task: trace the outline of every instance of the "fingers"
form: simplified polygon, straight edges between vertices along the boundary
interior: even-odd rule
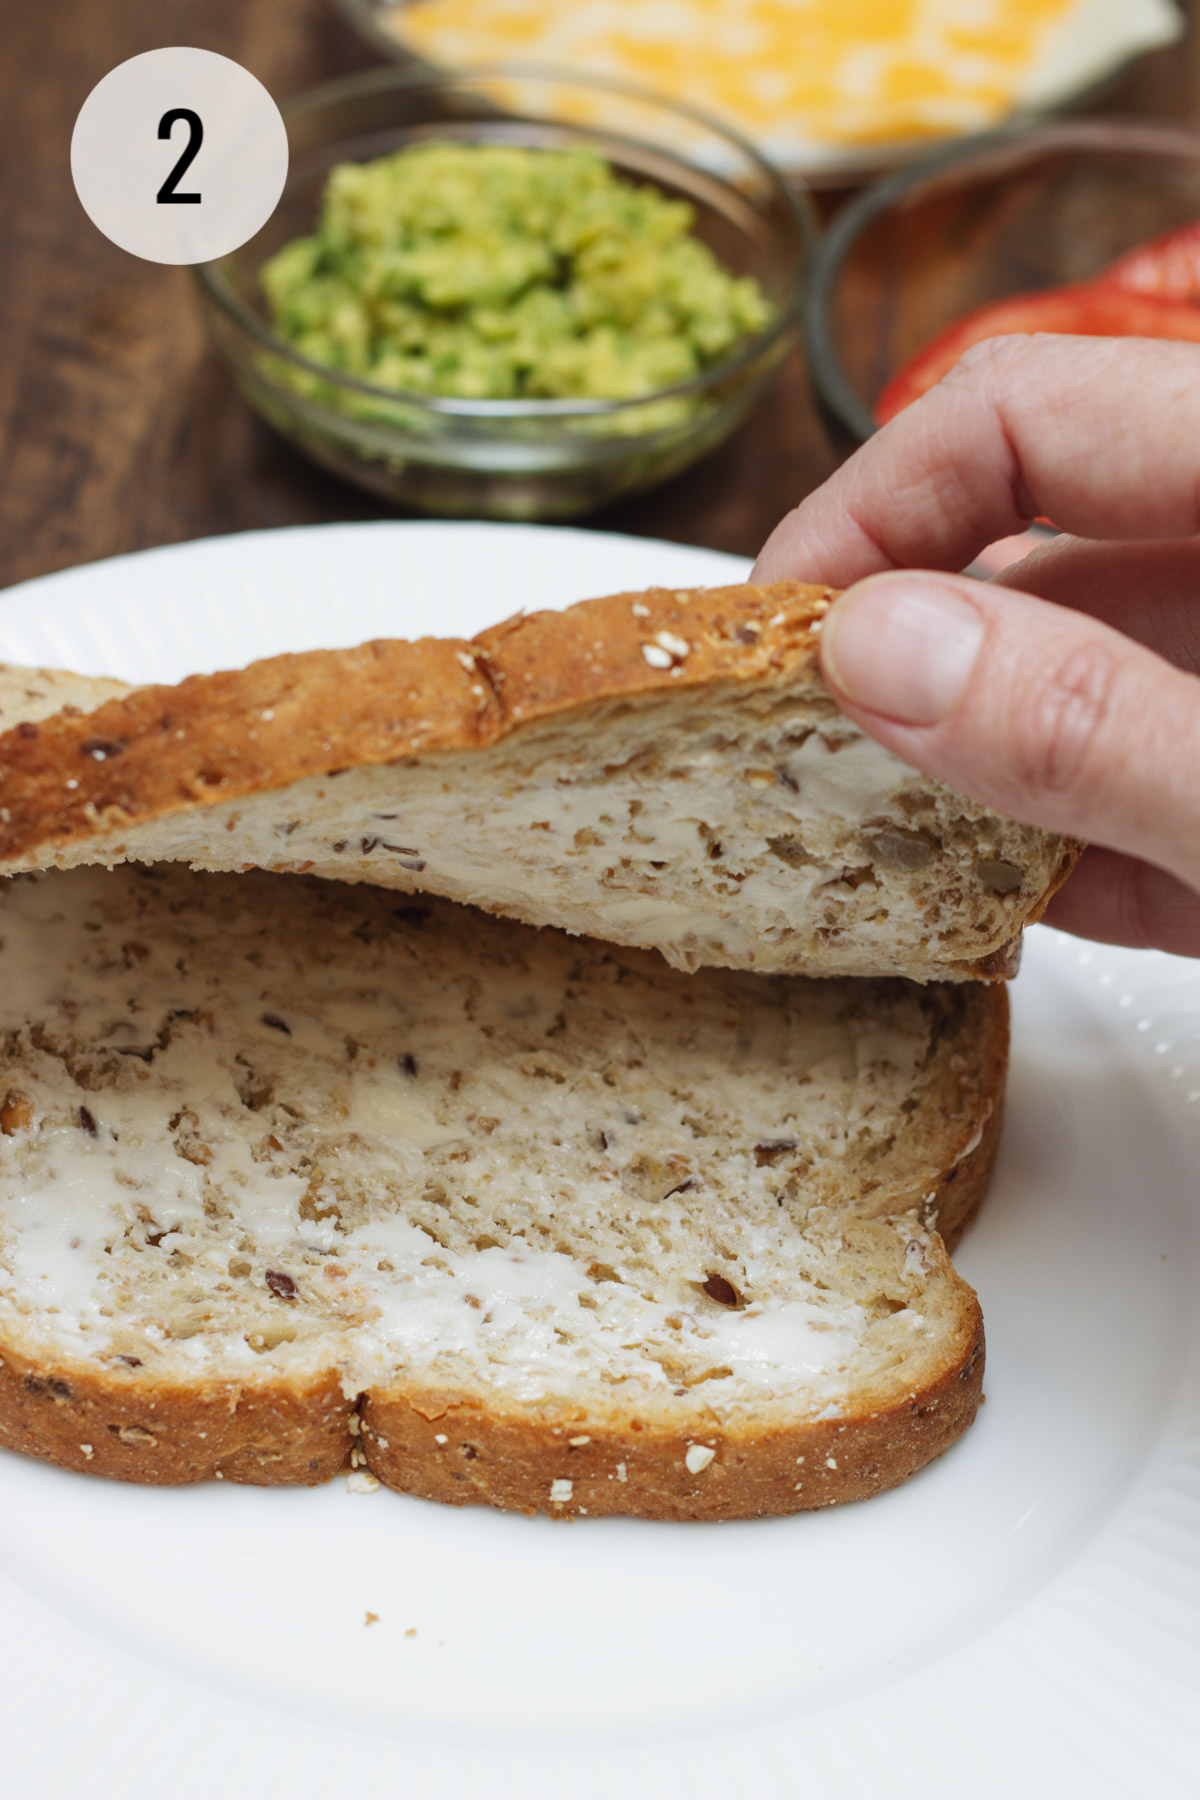
[[[1157,543],[1104,544],[1064,536],[1045,543],[1022,561],[1005,569],[997,580],[1007,586],[1083,612],[1115,628],[1176,665],[1197,672],[1200,665],[1200,540]]]
[[[1051,900],[1044,921],[1079,937],[1136,948],[1154,948],[1185,956],[1200,957],[1200,895],[1174,877],[1147,864],[1095,846],[1086,852],[1067,882]]]
[[[1035,516],[1046,516],[1071,534],[1102,539],[1186,537],[1200,527],[1200,346],[1159,341],[1051,337],[1000,338],[974,348],[941,384],[890,423],[775,529],[755,565],[753,580],[795,578],[843,586],[885,569],[918,566],[958,570],[992,541],[1022,530]]]
[[[1056,831],[1084,837],[1168,871],[1189,885],[1200,887],[1200,680],[1173,667],[1102,623],[1006,588],[945,574],[910,572],[873,577],[844,593],[825,618],[820,641],[824,673],[843,710],[901,758],[998,811]]]

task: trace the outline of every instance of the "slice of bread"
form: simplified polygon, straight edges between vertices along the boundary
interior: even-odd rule
[[[981,1312],[945,1254],[982,1196],[999,1132],[1006,1050],[1004,987],[676,972],[658,957],[371,889],[263,874],[209,876],[170,866],[18,876],[0,889],[0,1443],[81,1470],[137,1481],[319,1482],[350,1461],[396,1489],[445,1501],[574,1514],[719,1519],[781,1513],[858,1498],[901,1481],[953,1442],[974,1417],[983,1373]]]
[[[176,860],[213,871],[262,866],[444,895],[528,922],[659,950],[672,964],[811,974],[902,975],[920,980],[1011,975],[1023,925],[1036,918],[1077,857],[1079,845],[997,816],[897,761],[840,714],[819,676],[815,637],[831,591],[790,584],[622,595],[511,621],[470,641],[432,639],[275,658],[239,671],[130,691],[87,714],[12,721],[0,741],[0,872],[89,863]]]

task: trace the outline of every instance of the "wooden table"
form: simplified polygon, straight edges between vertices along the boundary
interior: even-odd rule
[[[251,528],[378,517],[382,504],[309,465],[254,419],[207,348],[185,271],[140,262],[106,241],[83,216],[72,187],[67,153],[75,114],[97,79],[128,56],[165,44],[192,44],[222,52],[249,67],[277,98],[371,63],[372,54],[319,0],[156,0],[5,0],[0,26],[4,103],[0,110],[0,586],[69,565],[162,543]],[[724,448],[664,488],[592,516],[597,528],[672,538],[750,555],[783,512],[828,473],[835,463],[796,357],[750,420]],[[1191,43],[1145,58],[1104,107],[1200,124],[1200,57]]]

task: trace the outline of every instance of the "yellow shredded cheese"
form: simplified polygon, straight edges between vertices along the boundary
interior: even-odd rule
[[[405,0],[390,11],[393,27],[408,47],[433,62],[452,67],[490,61],[530,61],[637,80],[729,118],[772,147],[860,149],[984,128],[1023,102],[1037,102],[1094,78],[1126,54],[1177,35],[1180,21],[1167,0]]]

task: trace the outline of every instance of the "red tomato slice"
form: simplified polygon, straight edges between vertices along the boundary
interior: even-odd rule
[[[974,344],[999,336],[1041,333],[1176,339],[1200,342],[1200,306],[1128,291],[1124,287],[1094,282],[1017,295],[969,313],[924,347],[887,383],[875,405],[875,419],[882,425],[939,382]]]
[[[1200,303],[1200,221],[1168,233],[1128,253],[1116,261],[1098,280],[1098,285],[1114,285],[1128,291],[1170,299]]]

